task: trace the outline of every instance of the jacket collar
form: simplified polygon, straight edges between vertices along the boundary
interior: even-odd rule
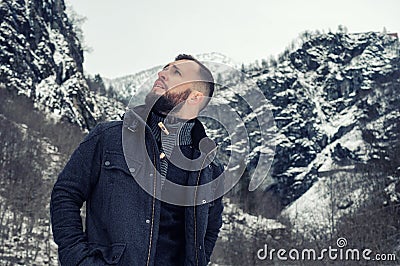
[[[144,130],[146,123],[151,111],[152,110],[145,105],[140,105],[129,109],[122,117],[123,121],[123,126],[132,132],[136,132],[140,129]],[[194,125],[191,134],[192,139],[194,148],[203,152],[207,154],[215,150],[216,146],[214,142],[207,136],[203,125],[196,117],[194,120]]]

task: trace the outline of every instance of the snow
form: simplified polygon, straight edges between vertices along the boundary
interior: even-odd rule
[[[330,178],[321,178],[306,192],[298,199],[281,212],[281,219],[286,219],[290,222],[292,233],[297,234],[299,233],[310,241],[317,240],[334,232],[337,222],[344,217],[355,212],[368,197],[372,186],[365,186],[365,180],[362,175],[357,175],[353,174],[349,175],[344,172],[339,172]],[[339,203],[345,200],[352,202],[349,207],[342,209],[338,208]]]
[[[368,155],[367,154],[368,147],[367,147],[365,142],[363,139],[361,130],[357,127],[354,128],[354,129],[342,137],[339,142],[342,146],[347,148],[351,151],[361,153],[358,155]],[[365,160],[368,157],[364,157]],[[361,160],[363,157],[361,156]],[[336,142],[332,143],[335,144]]]

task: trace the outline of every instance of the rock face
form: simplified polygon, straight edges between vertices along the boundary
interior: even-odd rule
[[[90,93],[84,79],[82,66],[83,58],[83,51],[65,12],[65,5],[63,0],[45,1],[36,0],[28,1],[15,1],[5,0],[0,3],[0,15],[2,19],[0,27],[0,81],[1,89],[7,89],[19,95],[23,94],[29,97],[35,103],[35,107],[46,112],[49,116],[58,120],[62,119],[78,125],[84,129],[89,129],[95,125],[97,121],[103,118],[110,118],[120,112],[121,106],[102,116],[103,106],[98,106],[96,96]],[[108,105],[112,105],[112,101]]]
[[[325,34],[313,36],[298,49],[284,58],[278,66],[267,73],[256,76],[257,82],[267,98],[274,106],[273,111],[277,128],[287,138],[277,145],[273,174],[279,181],[277,187],[285,203],[289,203],[301,195],[323,172],[346,166],[379,161],[393,165],[387,171],[392,173],[399,161],[388,149],[377,148],[384,140],[384,136],[394,145],[393,139],[399,140],[398,128],[400,115],[398,111],[399,98],[395,89],[400,84],[399,55],[399,44],[397,39],[390,36],[371,32],[362,34]]]

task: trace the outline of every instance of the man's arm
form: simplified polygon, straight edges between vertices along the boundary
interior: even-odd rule
[[[208,223],[205,237],[204,241],[206,258],[207,263],[209,263],[211,255],[218,237],[219,232],[222,225],[222,217],[223,207],[222,196],[214,201],[212,205],[209,209]],[[219,181],[215,192],[220,192],[223,187],[224,182],[223,181],[223,177],[219,176],[223,174],[223,166],[219,165],[214,175],[215,178],[219,177]]]
[[[207,264],[210,260],[210,258],[216,242],[218,237],[219,232],[222,225],[222,214],[223,208],[222,197],[214,201],[214,205],[209,209],[209,215],[208,224],[204,241],[206,258]]]
[[[80,214],[80,210],[83,204],[88,198],[90,194],[92,186],[96,184],[100,170],[102,151],[100,138],[101,136],[101,126],[96,126],[74,152],[63,170],[58,177],[52,192],[50,206],[51,220],[54,239],[58,246],[59,258],[61,265],[78,265],[86,257],[91,256],[90,252],[85,234],[83,231],[82,220]]]

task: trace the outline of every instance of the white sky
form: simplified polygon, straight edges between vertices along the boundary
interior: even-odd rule
[[[99,73],[105,77],[112,78],[132,74],[145,69],[170,62],[179,53],[197,54],[202,53],[219,52],[238,62],[248,63],[281,53],[300,33],[306,30],[331,30],[335,32],[339,24],[346,26],[350,32],[382,31],[384,27],[390,32],[400,32],[400,20],[399,16],[400,0],[300,0],[247,0],[243,1],[225,0],[172,0],[166,1],[158,0],[65,0],[71,4],[77,13],[88,18],[83,27],[87,45],[94,50],[90,53],[85,53],[84,69],[91,74]]]

